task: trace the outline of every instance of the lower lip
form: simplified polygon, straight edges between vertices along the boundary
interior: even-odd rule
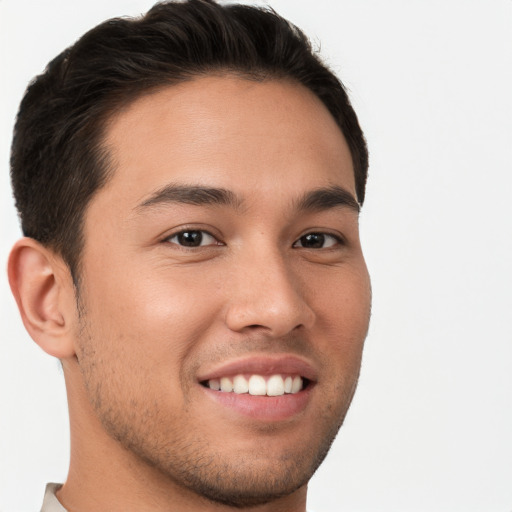
[[[241,415],[262,421],[275,422],[288,420],[302,412],[306,407],[311,397],[312,386],[310,382],[307,388],[297,393],[284,395],[275,397],[263,396],[255,396],[248,394],[237,394],[233,392],[225,392],[212,390],[202,386],[202,388],[207,395],[209,397],[219,404]]]

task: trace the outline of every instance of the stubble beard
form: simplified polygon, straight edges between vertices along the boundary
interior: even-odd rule
[[[153,436],[154,442],[150,442],[151,434],[145,429],[132,424],[128,425],[120,414],[115,414],[116,408],[112,407],[107,411],[97,409],[97,413],[106,431],[127,450],[133,454],[143,463],[155,469],[169,480],[170,484],[192,493],[207,501],[241,509],[272,502],[282,497],[290,495],[307,484],[326,456],[341,426],[343,418],[330,429],[328,433],[307,446],[301,446],[272,459],[257,457],[264,449],[264,443],[259,444],[253,454],[243,453],[237,454],[229,453],[229,460],[222,451],[214,451],[209,443],[198,436],[191,439],[172,433],[172,442]]]
[[[213,449],[208,439],[196,431],[194,435],[177,425],[170,427],[169,418],[162,417],[157,403],[150,403],[141,396],[129,397],[122,401],[111,389],[119,389],[119,382],[112,386],[108,378],[110,368],[96,354],[83,309],[81,313],[82,324],[79,335],[81,354],[79,363],[88,398],[105,431],[125,449],[136,457],[142,465],[152,468],[169,480],[169,485],[188,493],[192,493],[207,501],[242,509],[271,502],[295,492],[309,481],[326,456],[342,424],[356,387],[357,377],[348,391],[342,385],[340,391],[342,399],[326,408],[321,421],[323,428],[315,439],[304,439],[304,443],[278,455],[265,452],[263,443],[256,443],[253,453],[229,453],[228,459],[223,451]],[[272,426],[265,435],[272,436]],[[226,437],[226,444],[229,444],[229,433]]]

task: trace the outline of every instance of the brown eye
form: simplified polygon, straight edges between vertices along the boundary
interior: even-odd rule
[[[168,242],[179,245],[183,247],[198,247],[212,245],[218,245],[218,241],[211,235],[205,231],[199,230],[184,230],[168,238]]]
[[[329,248],[341,243],[339,239],[335,236],[323,233],[309,233],[299,238],[298,242],[295,242],[294,247],[299,247],[311,249],[318,249]]]

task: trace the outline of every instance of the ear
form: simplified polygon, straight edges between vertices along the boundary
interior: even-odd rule
[[[17,303],[24,325],[33,340],[47,353],[60,359],[65,359],[74,355],[74,335],[77,316],[76,303],[73,283],[69,269],[62,259],[33,239],[29,238],[22,238],[14,246],[10,254],[8,264],[8,274],[10,286]]]

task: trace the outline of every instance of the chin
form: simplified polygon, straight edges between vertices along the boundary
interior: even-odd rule
[[[342,422],[339,423],[326,434],[293,447],[289,446],[278,455],[275,445],[271,441],[267,446],[263,439],[257,447],[237,453],[229,453],[228,449],[221,451],[208,449],[208,445],[196,440],[192,451],[190,445],[182,450],[178,457],[172,455],[166,460],[161,458],[155,460],[154,456],[145,460],[153,465],[169,480],[170,485],[177,486],[186,492],[191,492],[209,502],[242,509],[273,502],[291,495],[306,485],[326,456]],[[176,464],[176,458],[180,458],[180,465]]]
[[[309,480],[321,461],[307,464],[304,468],[305,461],[296,458],[288,460],[284,463],[276,462],[272,464],[258,464],[253,460],[246,460],[240,465],[227,464],[221,465],[217,464],[199,468],[192,474],[181,474],[182,484],[190,491],[210,502],[216,503],[242,509],[272,502],[291,495],[307,484]]]

